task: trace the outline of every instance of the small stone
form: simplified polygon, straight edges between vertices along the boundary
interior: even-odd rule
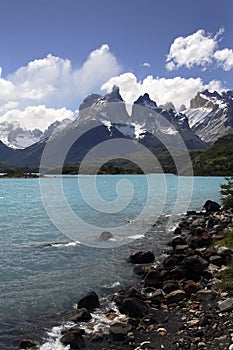
[[[165,336],[167,334],[167,330],[164,328],[158,328],[157,331],[157,333],[161,335],[161,336]]]
[[[102,332],[98,332],[94,334],[93,334],[91,338],[91,342],[99,342],[103,341],[104,335]]]
[[[191,295],[193,293],[198,292],[196,291],[200,290],[200,285],[192,280],[189,280],[184,283],[183,288],[186,294]]]
[[[100,235],[98,239],[100,241],[106,241],[112,238],[114,238],[113,234],[111,232],[107,231],[103,231]]]
[[[220,302],[219,301],[218,306],[220,310],[220,312],[224,312],[231,311],[233,308],[233,298],[229,298],[223,301],[224,302]]]
[[[188,321],[187,324],[190,328],[191,327],[197,325],[199,323],[199,319],[195,319]]]
[[[154,330],[155,328],[155,326],[154,325],[150,325],[146,328],[146,332],[150,332]]]
[[[229,347],[229,350],[233,350],[233,345],[232,343]]]
[[[170,293],[166,296],[167,303],[171,304],[173,303],[177,303],[183,300],[184,299],[186,294],[185,293],[183,290],[177,290],[175,291],[174,291]]]

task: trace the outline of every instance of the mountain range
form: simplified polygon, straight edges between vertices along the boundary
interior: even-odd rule
[[[156,102],[150,99],[147,93],[137,99],[131,107],[124,102],[119,92],[119,88],[115,86],[112,91],[104,96],[97,94],[92,94],[86,97],[79,108],[79,116],[73,121],[65,119],[61,122],[56,122],[51,125],[43,132],[39,130],[26,130],[17,123],[0,123],[0,162],[9,165],[19,166],[38,167],[44,150],[49,145],[51,152],[50,157],[53,162],[53,166],[59,165],[60,161],[58,154],[67,148],[67,153],[64,160],[65,164],[72,164],[79,163],[88,151],[95,149],[97,145],[111,140],[118,139],[135,141],[148,148],[156,155],[168,154],[171,149],[181,154],[185,144],[189,151],[197,151],[206,149],[220,137],[233,132],[233,91],[224,92],[220,94],[216,92],[211,93],[207,90],[198,93],[190,102],[190,107],[181,106],[180,111],[176,112],[173,104],[169,102],[162,106],[157,106]],[[128,154],[131,149],[124,149],[122,140],[122,150],[118,150],[121,146],[118,141],[118,149],[110,150],[106,147],[92,154],[93,159]]]

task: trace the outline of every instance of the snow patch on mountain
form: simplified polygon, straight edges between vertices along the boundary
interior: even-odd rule
[[[5,122],[0,123],[0,140],[6,145],[14,149],[23,149],[28,147],[36,143],[45,139],[48,139],[51,135],[60,131],[67,127],[72,121],[67,118],[62,121],[57,121],[53,123],[43,132],[39,129],[35,129],[31,130],[21,126],[19,122],[15,121],[9,122],[3,121]]]

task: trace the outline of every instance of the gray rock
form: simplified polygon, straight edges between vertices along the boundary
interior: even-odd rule
[[[177,245],[186,245],[187,243],[186,239],[180,236],[176,236],[178,237],[175,237],[168,242],[167,244],[168,246],[172,246],[172,247],[174,250]]]
[[[144,283],[144,288],[151,287],[153,287],[158,288],[161,284],[161,276],[159,271],[151,271],[146,275]]]
[[[210,256],[209,261],[211,264],[221,267],[223,264],[224,266],[224,258],[219,255],[212,255],[214,256]]]
[[[117,341],[121,341],[125,339],[128,333],[131,331],[132,327],[131,325],[124,323],[117,322],[119,323],[112,324],[110,327],[110,333],[113,339],[113,340]]]
[[[203,302],[207,302],[215,300],[217,296],[217,293],[215,291],[207,289],[203,289],[198,291],[197,292],[194,296],[193,298],[198,301]]]
[[[100,241],[106,241],[114,237],[112,233],[108,231],[103,231],[100,235],[98,239]]]
[[[153,263],[155,260],[155,256],[153,252],[149,251],[145,252],[140,251],[132,254],[131,254],[128,260],[128,262],[135,264],[144,264]]]
[[[90,320],[91,320],[92,317],[90,313],[86,308],[82,308],[82,309],[73,310],[65,314],[65,316],[63,317],[65,321],[68,321],[76,323],[82,322],[86,322]]]
[[[97,295],[94,291],[90,291],[87,295],[82,298],[78,303],[78,308],[80,309],[85,308],[89,311],[91,311],[98,307],[99,307],[99,299]]]
[[[203,206],[203,209],[205,209],[207,213],[214,212],[216,212],[220,210],[221,206],[216,202],[209,200],[207,200]]]
[[[230,311],[233,309],[233,298],[229,298],[223,301],[218,303],[218,306],[221,312],[225,312]]]
[[[144,317],[149,311],[149,307],[147,303],[145,301],[137,299],[138,298],[127,298],[122,301],[121,305],[119,305],[119,311],[122,313],[127,315],[132,318],[138,318],[140,319]]]
[[[170,304],[177,303],[183,300],[186,296],[185,292],[182,290],[177,290],[173,291],[166,296],[167,303]]]
[[[208,266],[209,264],[206,260],[201,257],[197,255],[193,255],[195,256],[191,256],[184,259],[184,268],[186,271],[189,278],[190,276],[190,279],[199,280],[204,271]]]
[[[77,331],[68,330],[61,338],[60,341],[62,344],[66,346],[69,345],[71,349],[79,349],[85,347],[85,342],[82,336],[83,333],[79,331],[75,332]]]

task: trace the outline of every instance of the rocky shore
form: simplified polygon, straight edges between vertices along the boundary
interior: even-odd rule
[[[233,210],[224,210],[215,202],[207,201],[204,206],[204,210],[200,212],[188,212],[183,218],[174,232],[174,237],[168,243],[167,256],[160,265],[154,266],[155,257],[152,251],[132,253],[127,262],[132,264],[134,273],[138,275],[138,284],[129,286],[110,297],[112,303],[105,308],[101,304],[97,295],[94,291],[89,292],[85,297],[78,302],[77,309],[68,312],[63,315],[63,328],[60,335],[60,343],[73,349],[122,349],[126,350],[165,349],[173,350],[184,349],[233,350],[233,290],[225,291],[221,289],[221,280],[219,272],[224,270],[231,263],[233,251],[223,244],[225,233],[233,231]],[[20,348],[38,348],[39,344],[28,339],[24,339],[20,344]],[[103,315],[104,325],[98,325],[98,320],[94,318],[97,311]]]

